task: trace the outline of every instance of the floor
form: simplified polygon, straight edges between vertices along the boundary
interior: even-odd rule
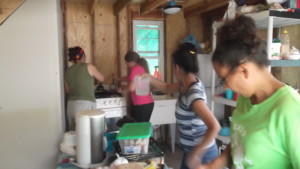
[[[165,153],[165,164],[167,164],[168,168],[171,169],[179,169],[180,167],[181,162],[183,154],[183,150],[177,145],[175,143],[175,153],[172,153],[171,146],[171,144],[162,141],[158,141],[159,145],[161,145]]]

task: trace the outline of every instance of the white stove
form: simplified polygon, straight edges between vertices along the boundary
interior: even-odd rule
[[[97,98],[96,101],[96,108],[99,109],[100,109],[105,112],[105,119],[107,127],[107,131],[118,131],[119,129],[119,128],[116,123],[117,123],[119,119],[120,119],[127,114],[126,111],[126,99],[123,97],[108,97],[106,98]]]
[[[104,109],[111,108],[126,107],[126,99],[123,97],[113,97],[109,98],[97,98],[96,101],[96,105],[97,109]]]

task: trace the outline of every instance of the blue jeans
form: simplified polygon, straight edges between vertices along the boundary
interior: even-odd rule
[[[218,149],[216,144],[214,144],[214,145],[210,147],[207,151],[202,157],[202,159],[198,160],[203,164],[209,163],[209,162],[213,160],[217,157],[218,157]],[[182,160],[180,169],[189,169],[186,163],[186,159],[188,152],[184,152],[183,158]]]

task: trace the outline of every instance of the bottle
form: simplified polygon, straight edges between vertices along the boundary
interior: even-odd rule
[[[159,66],[155,66],[154,74],[153,74],[155,78],[159,79],[160,81],[161,77],[160,74],[158,70]]]
[[[281,49],[280,53],[281,59],[288,59],[290,47],[290,43],[289,36],[287,30],[285,30],[282,35],[281,38]]]

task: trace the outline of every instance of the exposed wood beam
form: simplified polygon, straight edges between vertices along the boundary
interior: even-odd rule
[[[91,0],[90,3],[90,14],[93,14],[97,3],[99,1],[97,0]]]
[[[201,14],[215,9],[221,7],[228,5],[228,1],[222,0],[206,0],[206,1],[197,5],[192,6],[184,9],[184,15],[185,17],[189,17],[195,15]]]
[[[114,11],[114,15],[116,15],[125,7],[133,1],[134,0],[117,0],[113,6]]]
[[[169,1],[167,0],[155,0],[151,1],[147,1],[143,2],[140,6],[140,14],[143,15],[162,5],[163,5]]]

